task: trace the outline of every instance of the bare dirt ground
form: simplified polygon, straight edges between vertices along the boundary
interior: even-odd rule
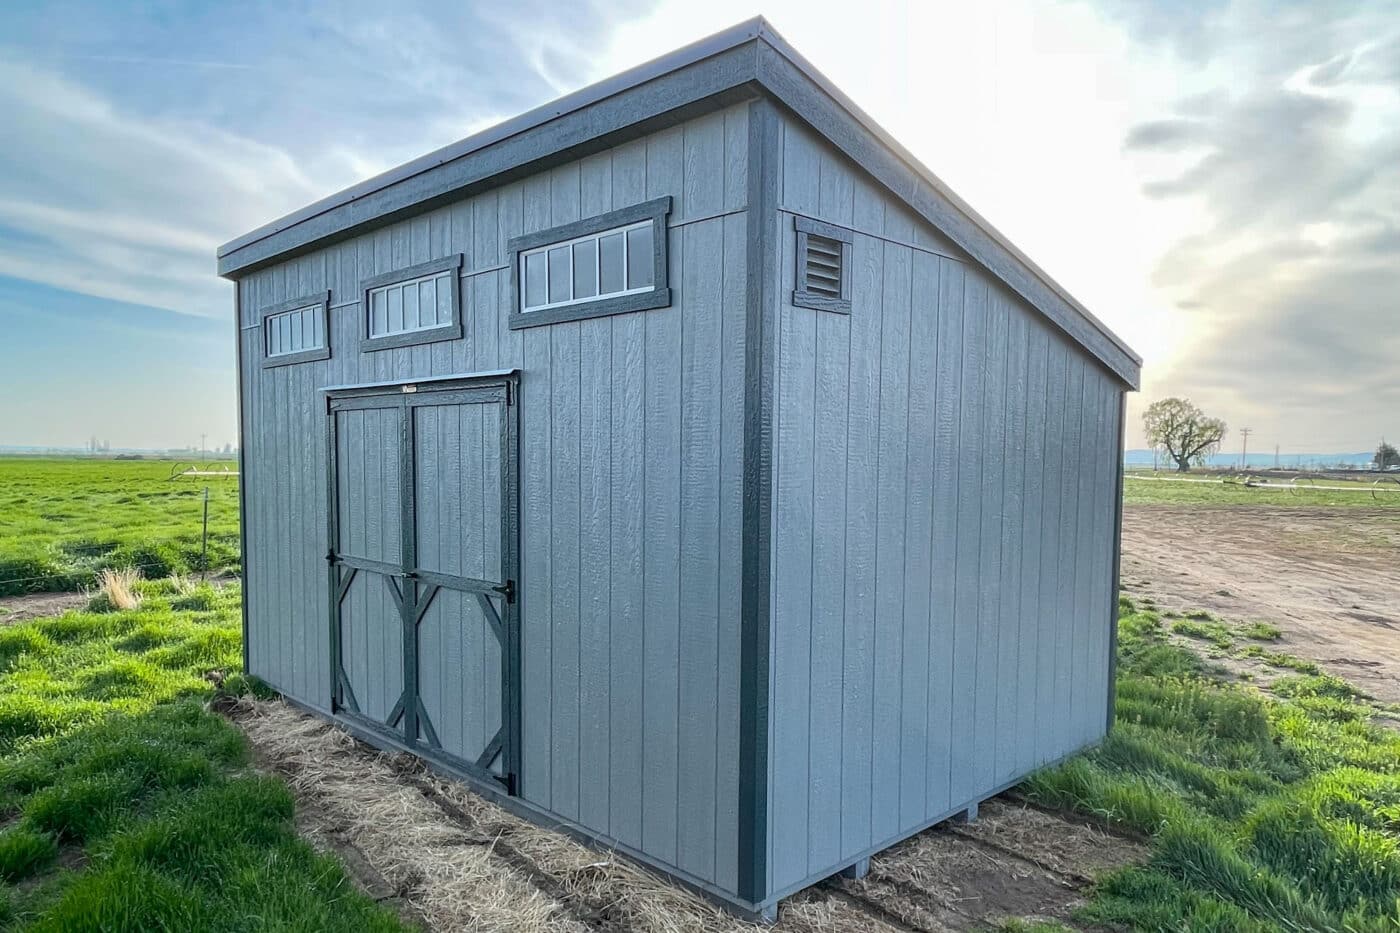
[[[408,755],[383,755],[326,723],[282,703],[247,700],[225,710],[251,738],[259,768],[282,775],[297,796],[299,830],[317,846],[339,854],[363,889],[413,923],[432,930],[532,931],[626,931],[668,933],[757,929],[616,855],[598,851],[528,823],[477,796],[460,783],[438,777]],[[832,879],[783,902],[775,932],[854,931],[858,933],[939,933],[990,928],[1008,917],[1064,920],[1081,901],[1091,877],[1100,870],[1146,859],[1143,844],[1002,799],[986,802],[976,823],[938,826],[874,858],[865,880]]]
[[[1233,622],[1268,621],[1283,631],[1278,649],[1315,662],[1328,672],[1349,680],[1384,703],[1400,703],[1400,514],[1394,510],[1347,507],[1303,507],[1172,505],[1130,505],[1124,508],[1122,585],[1128,595],[1152,597],[1161,608],[1179,611],[1202,608]]]
[[[78,608],[86,604],[89,595],[82,593],[39,593],[16,596],[0,597],[0,625],[20,622],[28,619],[60,615],[70,609]]]

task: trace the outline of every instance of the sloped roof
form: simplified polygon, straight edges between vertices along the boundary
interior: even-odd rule
[[[1132,389],[1138,386],[1142,358],[961,199],[809,63],[760,16],[535,109],[348,188],[224,244],[217,252],[219,275],[232,278],[409,215],[485,190],[631,138],[766,93],[797,115],[1084,348]]]

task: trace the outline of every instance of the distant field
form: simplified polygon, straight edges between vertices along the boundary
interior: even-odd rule
[[[172,461],[0,458],[0,596],[36,592],[62,592],[90,585],[97,570],[109,567],[137,567],[148,579],[199,571],[202,499],[206,484],[210,489],[208,570],[230,569],[239,567],[237,479],[168,479],[175,465]]]
[[[1388,477],[1381,482],[1381,491],[1372,496],[1374,478],[1299,480],[1297,490],[1290,488],[1288,481],[1271,479],[1263,485],[1246,486],[1241,483],[1223,483],[1221,477],[1200,473],[1187,474],[1186,479],[1209,482],[1178,482],[1176,474],[1129,470],[1125,475],[1124,504],[1233,505],[1258,504],[1295,507],[1332,506],[1400,509],[1400,477]],[[1339,491],[1317,488],[1324,486],[1354,487],[1357,491]]]

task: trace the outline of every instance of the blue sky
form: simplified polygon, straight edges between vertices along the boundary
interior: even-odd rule
[[[1166,394],[1187,394],[1235,426],[1252,425],[1251,443],[1302,451],[1364,449],[1382,432],[1400,436],[1400,322],[1400,10],[1392,1],[1204,0],[1191,3],[1126,0],[1004,0],[987,4],[870,0],[854,5],[773,0],[761,9],[792,43],[1146,357],[1144,390],[1132,408]],[[218,445],[234,437],[231,289],[212,273],[217,244],[348,184],[760,11],[744,0],[524,3],[6,3],[0,19],[0,326],[0,444],[81,444],[94,433],[122,446],[186,445],[205,432]]]

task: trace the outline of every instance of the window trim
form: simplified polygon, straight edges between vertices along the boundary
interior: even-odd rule
[[[507,244],[511,297],[508,327],[513,330],[671,306],[672,298],[668,277],[668,220],[673,199],[668,195],[635,205],[510,239]],[[561,245],[607,231],[637,225],[646,220],[652,221],[653,261],[653,285],[649,289],[630,291],[599,298],[587,298],[530,311],[523,310],[522,280],[521,267],[523,254],[547,246]]]
[[[361,352],[372,352],[436,342],[462,339],[464,332],[460,271],[463,266],[464,254],[456,254],[373,276],[360,283]],[[371,334],[371,290],[437,275],[444,272],[451,272],[449,289],[451,322],[430,327],[377,336]]]
[[[846,314],[850,314],[852,309],[851,270],[854,234],[852,230],[801,216],[794,216],[794,226],[796,233],[796,273],[791,303],[796,307]],[[807,277],[807,252],[809,235],[815,235],[841,242],[841,298],[833,298],[808,292],[803,287]]]
[[[258,329],[261,351],[261,367],[265,369],[329,359],[331,355],[328,311],[331,293],[327,290],[285,301],[263,308],[259,313]],[[270,317],[287,312],[315,307],[320,315],[324,346],[275,355],[268,355],[267,321]]]

